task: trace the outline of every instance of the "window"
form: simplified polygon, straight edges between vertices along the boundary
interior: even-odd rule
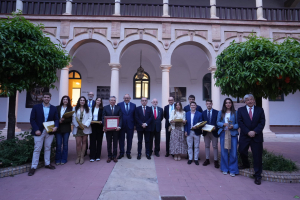
[[[211,99],[211,73],[207,73],[203,78],[203,100],[206,100]]]
[[[134,74],[134,78],[133,83],[134,81],[133,87],[134,95],[134,99],[141,99],[142,97],[146,97],[148,100],[150,97],[150,78],[148,73],[146,72],[144,72],[144,75],[142,79],[139,79],[136,72],[135,76]]]
[[[69,96],[71,100],[71,104],[72,106],[76,106],[78,100],[81,95],[81,76],[79,72],[74,70],[73,70],[69,72]]]

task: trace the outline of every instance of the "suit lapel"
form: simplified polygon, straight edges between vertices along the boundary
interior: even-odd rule
[[[244,107],[244,111],[246,115],[248,120],[251,121],[250,117],[248,113],[247,107],[245,105]]]
[[[253,113],[252,122],[254,119],[254,117],[255,119],[258,114],[258,112],[256,111],[258,111],[256,106],[253,106],[254,110],[254,115]],[[249,116],[249,118],[250,118],[250,117]]]
[[[207,111],[206,109],[203,113],[203,119],[207,119],[208,122]]]

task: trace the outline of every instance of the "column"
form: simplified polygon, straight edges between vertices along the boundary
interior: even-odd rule
[[[120,4],[121,0],[115,0],[115,11],[113,15],[118,16],[122,15],[120,13]]]
[[[69,68],[73,67],[72,66],[70,63],[69,65],[62,69],[61,70],[60,80],[59,91],[59,96],[58,103],[60,103],[61,99],[64,95],[68,95],[69,91]]]
[[[16,94],[16,98],[15,113],[16,122],[15,127],[15,132],[21,132],[21,129],[17,127],[17,122],[18,108],[18,102],[19,96],[19,92],[18,90]]]
[[[221,95],[220,88],[216,86],[215,85],[216,81],[214,77],[216,69],[216,67],[210,67],[209,69],[211,72],[211,93],[213,104],[214,109],[219,110],[221,110]]]
[[[264,137],[276,137],[275,133],[270,130],[270,122],[269,107],[269,100],[263,98],[262,101],[262,106],[264,110],[265,114],[265,120],[266,118],[265,126],[263,132]],[[254,111],[255,113],[255,110]]]
[[[211,7],[210,11],[212,20],[213,19],[219,19],[219,17],[217,17],[216,10],[216,0],[210,0],[210,5]]]
[[[66,12],[62,15],[71,15],[72,13],[72,0],[66,0]]]
[[[170,17],[169,12],[169,0],[163,0],[163,17]]]
[[[23,4],[22,0],[17,0],[16,3],[16,11],[17,13],[19,9],[22,13],[23,9]]]
[[[162,97],[161,106],[164,107],[166,105],[168,105],[168,100],[170,92],[169,89],[170,88],[169,83],[169,72],[172,66],[173,65],[161,65],[162,73]]]
[[[110,94],[110,96],[115,96],[117,101],[119,101],[118,97],[119,95],[119,69],[121,68],[121,64],[117,63],[109,63],[109,65],[111,68],[111,81],[110,88],[111,86],[110,91],[111,89]]]
[[[257,14],[257,20],[265,20],[267,19],[263,18],[263,5],[262,0],[256,0]]]

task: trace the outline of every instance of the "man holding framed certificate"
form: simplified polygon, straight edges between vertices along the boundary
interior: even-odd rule
[[[104,107],[103,110],[102,118],[103,126],[103,130],[106,134],[107,146],[108,156],[107,163],[110,163],[112,159],[114,162],[118,162],[117,157],[117,152],[118,142],[119,132],[121,128],[122,124],[122,112],[120,107],[116,105],[116,97],[112,95],[109,99],[110,104]],[[113,153],[112,150],[112,145],[113,147]]]

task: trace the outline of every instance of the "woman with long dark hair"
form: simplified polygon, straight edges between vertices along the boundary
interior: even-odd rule
[[[72,117],[67,118],[63,118],[63,115],[68,112],[72,111],[71,101],[69,97],[70,96],[63,96],[62,98],[59,106],[57,106],[57,110],[59,117],[59,126],[57,131],[55,135],[56,139],[56,150],[55,161],[56,165],[63,165],[67,162],[68,154],[68,143],[69,137],[71,130]],[[64,146],[63,147],[63,148],[60,147]]]
[[[220,135],[221,157],[221,168],[220,168],[224,175],[225,175],[229,172],[232,177],[233,177],[237,174],[239,174],[238,163],[237,151],[238,135],[238,127],[237,112],[234,107],[233,101],[229,98],[226,98],[223,103],[223,106],[221,111],[219,111],[217,120],[217,124],[219,128],[218,133]],[[228,160],[228,151],[229,153],[229,163]]]
[[[94,105],[92,108],[93,123],[92,124],[92,132],[90,136],[90,162],[99,161],[100,161],[102,147],[103,135],[103,129],[102,118],[103,108],[102,99],[99,97],[97,97]]]
[[[76,144],[77,158],[74,164],[79,164],[77,163],[83,164],[84,162],[84,156],[87,145],[86,143],[87,137],[92,132],[91,130],[91,126],[90,126],[92,119],[92,113],[89,109],[86,98],[82,95],[78,100],[76,107],[73,109],[75,112],[73,115],[73,122],[74,126],[73,128],[73,132],[72,132],[76,139]]]
[[[184,134],[184,126],[186,122],[186,114],[182,107],[182,106],[181,102],[176,102],[175,106],[175,110],[171,112],[171,114],[169,118],[169,122],[170,122],[172,128],[170,136],[170,154],[174,155],[174,160],[178,161],[181,160],[181,154],[186,154],[187,152],[187,143],[186,138]],[[176,122],[176,120],[182,120],[182,122]]]

